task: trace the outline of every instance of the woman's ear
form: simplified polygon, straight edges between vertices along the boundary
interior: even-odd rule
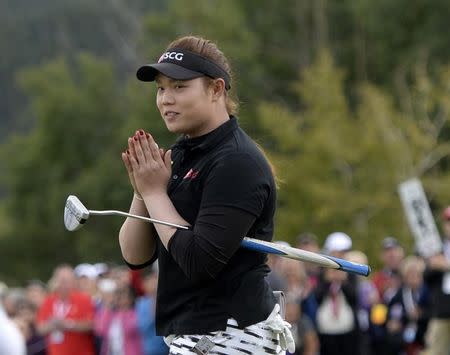
[[[223,94],[225,90],[225,83],[223,79],[221,78],[216,78],[218,79],[214,79],[212,84],[211,87],[213,97],[213,101],[217,101]]]

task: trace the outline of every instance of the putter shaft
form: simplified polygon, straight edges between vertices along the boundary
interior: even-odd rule
[[[142,216],[132,214],[121,211],[115,210],[104,210],[100,211],[96,210],[89,210],[89,214],[96,215],[117,215],[129,217],[141,220],[148,222],[155,223],[172,227],[183,229],[189,229],[189,227],[180,225],[173,223],[168,222],[154,219]]]

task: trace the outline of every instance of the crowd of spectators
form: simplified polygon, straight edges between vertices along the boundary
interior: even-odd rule
[[[449,355],[450,347],[450,207],[443,212],[443,253],[426,260],[417,255],[407,255],[396,238],[385,237],[380,246],[380,256],[383,266],[368,278],[272,255],[267,258],[272,271],[267,278],[273,289],[283,291],[286,297],[285,318],[291,324],[297,350],[292,355],[420,355]],[[133,271],[124,265],[81,264],[73,268],[69,265],[58,265],[47,283],[33,279],[21,288],[9,288],[0,282],[0,354],[59,355],[81,354],[104,355],[161,355],[169,353],[164,340],[155,334],[154,311],[157,286],[157,264],[142,271]],[[336,232],[328,235],[322,247],[313,233],[300,234],[295,247],[326,254],[356,262],[368,264],[367,255],[353,248],[352,237],[342,232]]]
[[[74,268],[69,265],[60,265],[56,267],[50,280],[46,283],[36,280],[31,280],[22,288],[8,288],[3,284],[0,289],[0,355],[79,355],[163,355],[169,353],[162,337],[156,336],[154,318],[154,312],[157,283],[157,264],[141,272],[131,271],[126,265],[107,265],[99,262],[98,264],[80,264]]]
[[[332,269],[323,269],[313,264],[300,263],[274,255],[269,255],[269,261],[272,271],[268,278],[273,287],[283,291],[287,298],[286,319],[292,324],[297,347],[295,355],[373,355],[377,354],[390,355],[450,355],[450,350],[450,206],[442,213],[443,243],[442,253],[425,259],[416,254],[406,255],[405,250],[395,237],[385,237],[380,246],[381,269],[375,270],[369,278],[346,273]],[[344,232],[330,233],[321,247],[313,234],[306,233],[299,236],[295,246],[310,251],[319,252],[359,263],[368,264],[367,256],[361,251],[353,249],[352,238]]]

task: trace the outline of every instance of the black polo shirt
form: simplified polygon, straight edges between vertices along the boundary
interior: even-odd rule
[[[236,118],[232,118],[213,131],[203,136],[190,139],[183,137],[172,147],[172,176],[168,186],[168,193],[179,214],[192,225],[191,230],[177,230],[169,243],[167,251],[158,238],[156,255],[159,263],[159,275],[156,308],[156,326],[158,335],[181,334],[198,334],[225,329],[228,318],[233,317],[242,328],[266,319],[272,310],[275,300],[265,277],[269,270],[265,255],[240,248],[241,239],[246,236],[267,240],[272,240],[276,193],[274,179],[269,164],[258,147],[238,125]]]

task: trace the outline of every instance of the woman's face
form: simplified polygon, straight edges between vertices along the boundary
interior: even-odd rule
[[[163,119],[169,131],[174,133],[187,135],[190,137],[196,137],[207,133],[214,129],[212,125],[211,115],[213,108],[213,97],[212,92],[205,87],[204,78],[199,78],[188,80],[174,80],[159,73],[156,79],[158,91],[157,92],[157,106]]]

